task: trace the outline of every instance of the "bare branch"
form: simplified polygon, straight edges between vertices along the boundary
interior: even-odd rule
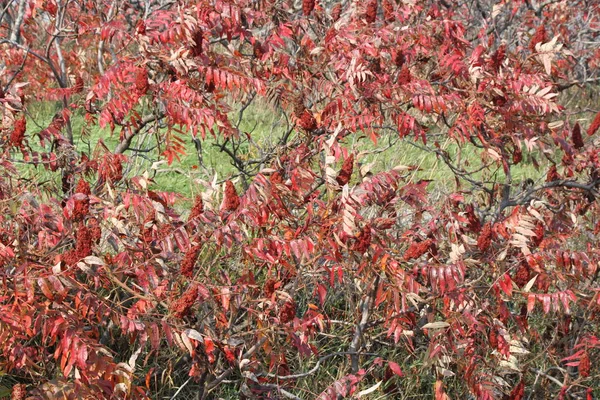
[[[369,322],[370,313],[373,299],[379,285],[379,274],[374,283],[372,292],[363,299],[360,307],[361,311],[361,319],[357,326],[353,339],[349,347],[349,353],[351,354],[352,372],[357,373],[359,369],[359,353],[357,352],[360,347],[363,334],[366,329]]]
[[[18,7],[16,16],[13,25],[9,39],[10,41],[18,43],[20,42],[20,34],[21,26],[23,22],[25,13],[25,9],[27,4],[27,0],[21,0]]]
[[[372,353],[360,353],[349,351],[345,351],[343,352],[337,352],[326,355],[319,358],[314,366],[309,370],[305,372],[297,374],[289,375],[279,375],[268,373],[262,375],[270,378],[274,378],[278,380],[293,380],[297,379],[304,378],[313,374],[318,371],[323,362],[333,357],[344,355],[350,355],[352,356],[357,355],[378,356],[378,354]]]
[[[142,118],[142,120],[138,123],[136,128],[131,130],[127,133],[123,139],[117,146],[114,151],[115,154],[121,154],[130,149],[131,143],[134,137],[140,133],[147,125],[153,122],[157,121],[161,119],[165,116],[162,112],[157,115],[148,115]]]

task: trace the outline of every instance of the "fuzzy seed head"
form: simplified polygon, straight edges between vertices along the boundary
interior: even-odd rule
[[[483,226],[480,236],[478,238],[477,243],[477,247],[478,247],[480,251],[485,251],[490,247],[492,239],[492,227],[490,221]]]
[[[547,33],[544,25],[540,25],[536,30],[533,36],[532,36],[528,47],[531,51],[535,51],[535,46],[539,43],[545,43],[547,40]]]
[[[229,212],[234,211],[239,207],[240,203],[240,199],[238,195],[234,185],[229,179],[225,183],[225,190],[223,202],[221,206],[221,211]]]
[[[376,21],[378,5],[378,0],[370,0],[367,6],[366,12],[365,15],[365,20],[370,24],[374,23]]]
[[[14,125],[13,130],[10,137],[10,144],[15,147],[22,147],[25,136],[26,128],[26,120],[24,116],[20,119],[15,121]]]
[[[334,22],[338,21],[341,15],[342,9],[342,7],[340,3],[337,3],[332,9],[331,13],[331,17]]]
[[[434,242],[430,239],[419,242],[415,241],[410,244],[408,248],[404,254],[404,260],[407,261],[413,259],[417,259],[427,252],[432,246]]]
[[[581,131],[581,127],[580,127],[579,123],[576,123],[572,131],[572,140],[573,144],[576,149],[580,149],[584,147],[584,143]]]
[[[315,0],[304,0],[302,1],[302,5],[303,15],[305,16],[309,16],[314,9],[315,7]]]
[[[197,57],[201,55],[202,53],[203,37],[203,33],[202,29],[198,28],[194,33],[193,36],[194,43],[191,47],[190,50],[191,54],[193,57]]]

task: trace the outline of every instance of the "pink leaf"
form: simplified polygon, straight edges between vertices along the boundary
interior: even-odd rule
[[[536,298],[534,294],[529,294],[527,304],[527,311],[530,312],[534,309],[535,305],[535,302]]]
[[[400,377],[403,377],[404,375],[400,367],[397,363],[390,361],[388,361],[388,365],[390,369],[391,369],[393,373]]]

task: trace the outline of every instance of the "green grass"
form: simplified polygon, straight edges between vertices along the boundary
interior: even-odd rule
[[[202,189],[199,180],[212,180],[216,174],[218,181],[239,175],[239,171],[232,164],[228,155],[221,151],[218,145],[223,142],[223,138],[206,137],[202,142],[202,166],[199,161],[191,135],[185,135],[183,139],[187,153],[174,161],[170,166],[165,162],[154,164],[161,159],[155,151],[131,158],[127,165],[130,177],[148,171],[154,180],[151,190],[174,192],[182,195],[182,200],[185,204]],[[452,172],[440,158],[411,144],[409,140],[399,140],[392,131],[383,134],[375,145],[368,137],[358,134],[348,136],[343,144],[356,154],[360,154],[358,161],[361,165],[370,165],[373,173],[401,165],[418,167],[410,176],[411,181],[426,179],[434,181],[428,188],[443,195],[455,190],[456,186]],[[287,128],[286,121],[281,115],[260,102],[255,100],[245,111],[239,125],[241,138],[231,138],[229,142],[239,143],[238,154],[241,159],[259,158],[259,148],[273,148]],[[86,124],[83,114],[74,114],[71,118],[75,147],[79,152],[93,153],[101,140],[111,151],[118,145],[119,129],[111,134],[110,129]],[[48,126],[59,107],[46,102],[29,108],[28,133],[32,150],[41,151],[37,139],[31,136]],[[47,170],[43,167],[19,163],[18,167],[23,177],[48,187],[60,187],[60,173]],[[522,162],[511,170],[515,185],[528,178],[539,180],[546,168],[536,171],[530,159],[531,155],[525,154]],[[469,144],[460,151],[461,160],[466,169],[474,169],[481,164],[482,155],[480,150]],[[501,167],[496,167],[494,173],[477,173],[475,177],[498,183],[504,182],[505,176]],[[138,136],[131,146],[135,148],[156,146],[156,140],[151,133]],[[449,154],[453,161],[459,156],[459,145],[446,140],[438,145]],[[235,126],[239,118],[239,111],[230,112],[230,120]],[[355,170],[353,183],[357,183],[359,178]],[[251,136],[252,142],[243,139],[247,133]],[[469,188],[469,184],[463,181],[463,188]],[[15,154],[15,158],[19,158],[21,154]],[[135,153],[125,152],[130,156]],[[292,138],[298,133],[294,132]]]
[[[358,152],[367,152],[366,156],[359,161],[363,164],[372,164],[373,172],[389,170],[397,166],[414,166],[418,168],[411,172],[410,181],[415,182],[423,179],[432,181],[428,188],[432,192],[442,195],[449,194],[457,189],[453,171],[446,164],[443,159],[432,152],[423,150],[423,144],[419,142],[414,142],[411,137],[406,140],[398,140],[394,145],[384,152],[372,154],[368,154],[389,146],[389,141],[397,139],[392,132],[381,137],[377,145],[367,138],[360,139],[351,145],[356,147]],[[492,160],[483,151],[470,144],[461,146],[447,139],[439,143],[440,149],[444,150],[453,164],[458,164],[466,171],[476,171],[481,165],[484,158],[488,164]],[[538,160],[541,166],[539,170],[535,168],[532,158],[536,154],[529,154],[524,150],[523,159],[519,164],[511,167],[511,176],[513,185],[518,186],[525,180],[530,179],[537,181],[543,178],[548,165],[547,160]],[[500,164],[492,164],[489,169],[483,170],[472,175],[473,179],[489,182],[486,186],[490,187],[495,183],[505,183],[507,177]],[[472,186],[465,180],[461,178],[461,189],[468,189]],[[434,143],[430,141],[426,147],[435,148]]]

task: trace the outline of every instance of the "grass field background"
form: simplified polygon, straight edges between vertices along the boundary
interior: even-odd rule
[[[186,146],[186,154],[177,159],[169,166],[164,159],[154,152],[144,153],[140,156],[130,157],[127,167],[130,177],[148,171],[155,178],[151,190],[174,192],[182,195],[178,207],[186,207],[199,190],[198,180],[212,180],[216,174],[218,181],[237,176],[239,172],[232,164],[228,155],[221,151],[218,145],[222,143],[224,139],[207,136],[202,142],[202,166],[199,160],[191,135],[186,135],[184,139]],[[414,145],[411,137],[401,141],[393,130],[381,131],[377,145],[365,135],[357,134],[348,136],[343,144],[360,156],[357,161],[362,165],[369,165],[372,173],[402,165],[419,167],[412,172],[411,180],[429,179],[433,181],[429,188],[443,195],[457,189],[452,172],[436,154],[424,150]],[[281,115],[264,104],[255,101],[245,112],[239,126],[240,132],[250,133],[253,143],[242,143],[239,148],[241,158],[257,158],[259,150],[274,146],[288,127]],[[90,125],[85,122],[84,116],[75,114],[71,118],[75,147],[79,152],[92,153],[101,140],[112,151],[118,144],[119,127],[112,134],[108,128],[103,129],[96,125]],[[28,132],[31,148],[40,151],[38,140],[32,136],[48,126],[58,108],[54,104],[46,103],[29,107]],[[60,187],[60,173],[50,171],[42,167],[19,163],[18,167],[23,177],[36,182],[44,188]],[[474,169],[481,163],[481,150],[469,144],[461,149],[442,134],[440,144],[453,160],[460,156],[464,163]],[[512,168],[513,183],[518,184],[528,178],[539,181],[545,173],[548,161],[537,158],[542,167],[538,172],[531,161],[531,155],[524,152],[523,162]],[[145,134],[138,137],[131,145],[135,148],[156,146],[155,135]],[[503,182],[505,177],[502,168],[498,166],[484,177],[489,181]],[[237,110],[230,114],[231,121],[235,124],[239,116]],[[352,183],[358,183],[359,178],[355,168]],[[290,140],[303,133],[293,131]],[[463,188],[469,188],[468,183],[464,182]],[[125,155],[132,156],[132,152],[127,151]]]

